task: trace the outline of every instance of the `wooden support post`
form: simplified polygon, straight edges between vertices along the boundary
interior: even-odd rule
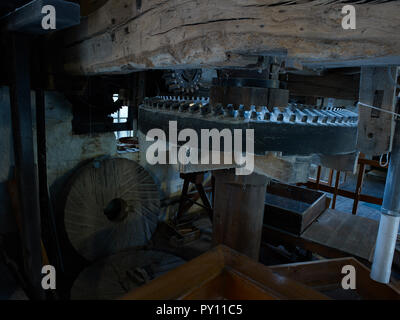
[[[321,166],[318,166],[316,181],[316,188],[318,191],[320,182],[321,170]]]
[[[265,195],[268,178],[254,173],[247,176],[236,176],[234,170],[221,170],[213,173],[215,177],[215,197],[213,227],[213,243],[224,244],[256,260],[259,258],[264,212]]]
[[[186,201],[190,183],[188,179],[184,179],[183,189],[182,190],[181,195],[178,212],[177,216],[177,220],[179,220],[182,216],[185,210],[184,207]]]
[[[335,182],[334,192],[333,196],[332,205],[332,209],[335,209],[336,204],[336,200],[338,192],[338,190],[340,179],[340,172],[341,171],[337,170]]]
[[[329,177],[328,181],[328,185],[331,186],[332,186],[333,178],[333,174],[334,170],[332,169],[330,169]]]
[[[199,183],[195,184],[195,185],[199,195],[202,201],[204,206],[208,208],[208,213],[211,221],[213,220],[213,216],[212,209],[210,202],[206,194],[204,189],[203,184]]]
[[[355,198],[353,204],[352,214],[355,215],[357,212],[358,204],[360,197],[362,186],[365,170],[365,165],[364,163],[360,163],[358,176],[357,183],[355,191]]]
[[[181,193],[180,202],[177,215],[176,220],[179,220],[185,212],[189,210],[192,206],[194,204],[198,205],[205,208],[207,210],[212,222],[212,206],[206,194],[203,184],[204,176],[204,172],[195,172],[193,173],[181,173],[180,177],[184,180],[183,188]],[[194,184],[197,191],[197,195],[193,199],[188,196],[189,187],[190,183]],[[202,200],[203,205],[195,201],[199,198]]]
[[[31,297],[35,299],[44,299],[44,292],[41,286],[42,253],[41,252],[41,234],[38,192],[37,175],[34,157],[34,145],[32,127],[31,100],[29,69],[30,40],[27,36],[19,35],[14,35],[12,43],[13,47],[13,83],[11,87],[11,109],[13,134],[16,174],[20,206],[21,222],[21,239],[24,261],[24,271],[29,281]]]
[[[395,124],[393,115],[389,113],[359,105],[359,118],[357,142],[357,149],[363,153],[371,156],[384,154],[391,151]],[[360,103],[369,105],[391,112],[395,112],[395,96],[397,76],[397,67],[362,67],[361,69],[359,99]]]
[[[38,173],[38,178],[39,198],[42,234],[43,241],[49,255],[50,259],[56,268],[60,273],[64,271],[62,255],[58,236],[57,232],[53,206],[49,194],[47,175],[46,137],[45,110],[45,95],[43,90],[36,90],[36,118],[37,140]]]

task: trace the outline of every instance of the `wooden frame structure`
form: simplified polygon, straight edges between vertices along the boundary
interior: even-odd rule
[[[321,166],[318,166],[316,179],[310,178],[307,183],[303,183],[300,185],[304,185],[309,188],[319,190],[333,194],[332,209],[335,209],[337,195],[352,199],[354,200],[352,212],[355,215],[357,211],[359,201],[362,201],[378,205],[382,205],[382,198],[377,197],[364,194],[362,194],[362,186],[364,178],[365,172],[365,167],[368,165],[373,167],[382,168],[386,168],[389,166],[387,164],[382,167],[379,161],[367,159],[360,157],[358,160],[359,167],[356,187],[354,192],[349,191],[345,190],[339,188],[339,183],[341,171],[336,170],[336,175],[335,184],[336,185],[332,186],[333,180],[333,169],[330,170],[329,178],[328,182],[321,181],[320,177],[321,171]]]
[[[186,300],[209,299],[254,300],[299,299],[309,299],[313,300],[328,299],[325,295],[298,282],[274,273],[267,267],[223,245],[219,245],[204,254],[144,285],[126,294],[122,299],[127,300]]]
[[[305,299],[311,300],[342,299],[400,299],[400,293],[396,287],[375,282],[369,278],[369,269],[353,258],[345,258],[330,260],[324,260],[267,267],[223,245],[219,245],[193,260],[126,294],[120,299],[127,300],[147,300],[151,299],[166,300],[203,300],[207,299],[250,300]],[[341,283],[344,276],[341,269],[346,265],[354,266],[356,273],[356,290],[346,290],[342,288]]]

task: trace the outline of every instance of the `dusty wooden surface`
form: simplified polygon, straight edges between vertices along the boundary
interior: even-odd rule
[[[300,236],[304,239],[318,243],[345,252],[353,256],[362,258],[368,261],[372,261],[378,227],[378,222],[374,220],[368,219],[360,216],[356,216],[331,209],[328,209]]]
[[[254,172],[260,175],[286,183],[293,183],[308,182],[309,171],[311,162],[311,157],[283,156],[279,156],[274,152],[269,152],[262,156],[254,155]],[[200,164],[200,159],[198,164],[180,164],[172,165],[181,173],[186,173],[210,171],[238,168],[242,167],[236,163],[233,155],[227,153],[228,157],[226,157],[222,152],[220,157],[221,161],[221,164]],[[168,151],[166,157],[168,160]]]
[[[400,4],[397,0],[386,3],[356,5],[356,30],[344,30],[341,25],[343,15],[341,11],[343,4],[336,1],[332,4],[319,0],[287,5],[278,0],[218,0],[202,1],[154,0],[142,1],[139,7],[136,1],[110,0],[106,4],[83,20],[80,26],[74,28],[63,35],[64,43],[59,54],[64,56],[64,66],[67,71],[73,73],[120,73],[146,68],[165,68],[173,66],[183,67],[230,66],[249,67],[257,62],[257,54],[281,54],[298,59],[304,64],[313,65],[329,64],[333,66],[372,64],[398,64],[400,56],[400,15]]]

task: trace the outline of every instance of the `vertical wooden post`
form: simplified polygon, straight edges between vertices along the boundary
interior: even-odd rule
[[[365,164],[363,163],[361,163],[359,169],[358,177],[355,192],[355,198],[353,204],[352,214],[355,215],[356,215],[358,206],[358,204],[361,192],[363,180],[365,172]]]
[[[179,206],[177,215],[176,220],[179,220],[182,216],[185,210],[185,209],[184,205],[187,199],[188,189],[189,191],[189,186],[190,182],[188,178],[185,178],[184,181],[183,188],[181,194]]]
[[[340,173],[342,173],[338,170],[337,169],[335,181],[334,193],[332,203],[332,209],[335,209],[337,196],[338,190],[340,179]]]
[[[357,149],[363,153],[371,156],[384,154],[392,150],[393,134],[395,125],[393,115],[389,113],[359,105],[359,118],[357,142]],[[359,101],[362,103],[393,112],[395,108],[395,94],[396,88],[395,84],[397,79],[397,67],[362,67],[360,78]]]
[[[259,258],[264,212],[265,195],[268,178],[254,173],[247,176],[236,176],[234,170],[222,170],[214,172],[215,180],[215,198],[213,226],[213,237],[214,243],[220,244],[224,244],[256,260]]]
[[[320,181],[321,171],[321,166],[318,166],[316,181],[316,190],[320,189],[319,188]]]
[[[49,255],[50,259],[58,271],[63,272],[64,270],[60,245],[56,228],[56,224],[52,202],[51,202],[48,188],[47,173],[46,131],[45,110],[45,95],[43,89],[38,89],[36,92],[36,120],[37,142],[38,178],[39,198],[42,234],[43,241]]]
[[[328,181],[328,185],[331,186],[332,186],[333,174],[334,170],[332,169],[330,169],[329,177]]]
[[[32,127],[31,98],[29,68],[30,39],[26,36],[18,34],[13,36],[13,75],[14,77],[10,96],[15,160],[20,208],[21,220],[21,239],[24,261],[24,271],[29,281],[31,298],[40,299],[44,299],[44,292],[41,286],[42,251],[41,246],[41,233],[39,207],[39,199],[37,179],[37,174],[34,156],[34,145]]]

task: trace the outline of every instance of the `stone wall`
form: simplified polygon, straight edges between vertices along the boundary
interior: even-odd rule
[[[46,106],[46,125],[48,183],[51,194],[54,200],[62,193],[65,183],[78,166],[86,160],[105,155],[112,156],[118,156],[134,160],[140,159],[140,163],[149,171],[160,187],[161,198],[166,198],[180,191],[182,186],[182,182],[176,169],[168,165],[158,166],[147,165],[145,153],[130,153],[118,154],[115,136],[113,132],[78,135],[72,135],[72,106],[61,92],[45,92]],[[0,233],[16,231],[15,220],[11,210],[6,181],[12,178],[12,168],[14,164],[14,158],[10,106],[9,87],[0,87],[0,210]],[[34,104],[35,96],[33,91],[32,96],[32,107],[34,142],[36,155],[36,141],[35,108]],[[140,141],[145,151],[146,143],[142,136]]]

